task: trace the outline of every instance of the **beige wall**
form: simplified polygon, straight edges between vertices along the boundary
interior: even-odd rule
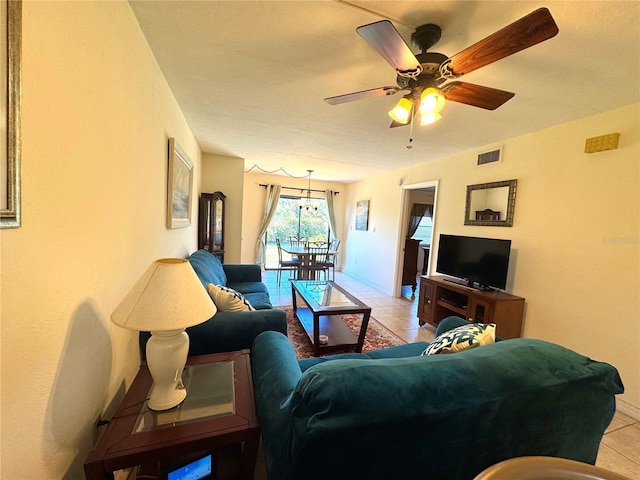
[[[401,254],[398,250],[401,237],[403,240],[406,227],[403,228],[402,187],[397,186],[398,175],[393,172],[386,175],[379,176],[360,182],[349,184],[346,197],[345,218],[342,264],[342,270],[363,281],[389,294],[393,292],[396,268],[396,264],[401,263]],[[364,231],[355,229],[355,218],[357,201],[369,200],[368,230]]]
[[[224,263],[240,263],[241,253],[243,193],[244,160],[239,158],[203,153],[202,158],[202,192],[212,193],[216,191],[221,191],[226,195],[225,206],[225,214],[224,237],[225,248]]]
[[[22,228],[0,231],[1,249],[1,451],[3,479],[83,479],[82,464],[96,438],[95,424],[112,399],[119,400],[139,366],[136,334],[110,324],[110,313],[149,264],[158,257],[185,256],[196,248],[196,222],[190,227],[168,231],[165,227],[168,137],[175,137],[195,164],[194,210],[200,178],[200,151],[149,49],[127,2],[27,2],[23,6]]]
[[[446,233],[512,239],[512,255],[507,291],[527,298],[524,335],[553,341],[616,366],[626,386],[626,393],[619,398],[640,416],[640,184],[640,104],[631,106],[505,141],[502,163],[476,166],[476,151],[437,160],[349,185],[345,226],[346,236],[344,270],[389,293],[393,292],[395,268],[392,260],[397,257],[403,189],[395,184],[402,177],[405,185],[433,180],[439,180],[436,201],[435,234]],[[463,226],[466,185],[512,179],[519,180],[513,228]],[[583,153],[586,138],[613,132],[621,132],[620,149],[592,154]],[[367,233],[353,231],[355,200],[371,199],[371,227]],[[377,263],[362,261],[370,251],[377,251]]]
[[[242,263],[255,263],[255,252],[259,230],[264,212],[264,205],[266,197],[266,189],[259,184],[277,184],[304,189],[308,188],[308,178],[292,178],[287,176],[258,173],[249,173],[244,175],[244,204],[242,216]],[[344,223],[344,212],[346,184],[335,182],[329,182],[315,180],[312,175],[311,184],[311,189],[324,190],[329,189],[340,193],[334,196],[334,204],[336,219],[337,238],[341,239],[345,236],[342,227]],[[282,189],[282,194],[298,195],[300,191]],[[301,167],[302,174],[304,174],[303,167]],[[342,259],[338,256],[338,263]]]

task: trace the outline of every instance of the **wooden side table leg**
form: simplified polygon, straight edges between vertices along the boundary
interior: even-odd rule
[[[93,462],[89,463],[84,463],[84,471],[86,480],[114,480],[114,476],[113,472],[105,472],[102,467],[102,462]]]
[[[244,480],[253,480],[255,472],[256,463],[260,437],[258,432],[254,435],[252,434],[244,443],[242,455],[242,469],[241,478]]]

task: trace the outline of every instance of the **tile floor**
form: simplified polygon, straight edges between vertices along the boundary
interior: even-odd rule
[[[372,307],[372,316],[407,342],[418,341],[433,341],[435,330],[432,326],[419,327],[417,319],[417,294],[412,297],[410,287],[402,287],[403,298],[394,298],[341,272],[336,272],[336,282]],[[616,472],[632,479],[640,479],[640,421],[618,411],[606,432],[601,443],[596,465]],[[270,291],[271,299],[274,306],[291,306],[291,288],[285,271],[280,287],[277,283],[275,271],[267,271],[264,275],[264,280]],[[266,475],[263,456],[260,452],[254,480],[266,480]]]

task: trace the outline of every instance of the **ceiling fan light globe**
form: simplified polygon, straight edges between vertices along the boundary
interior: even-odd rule
[[[445,103],[445,98],[439,90],[433,87],[428,87],[421,93],[420,112],[422,115],[426,114],[439,112],[443,107]]]
[[[437,112],[433,112],[431,113],[427,113],[425,114],[421,113],[421,119],[420,124],[421,126],[428,125],[434,123],[442,118],[441,114]]]
[[[409,120],[413,106],[412,102],[408,99],[403,97],[398,102],[391,111],[388,112],[389,115],[393,120],[402,124],[407,124]]]
[[[388,112],[390,117],[395,121],[401,124],[407,124],[409,115],[408,112],[403,111],[398,109],[395,109]]]

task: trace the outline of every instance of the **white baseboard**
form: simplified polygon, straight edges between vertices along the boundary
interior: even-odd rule
[[[640,408],[634,406],[621,400],[616,399],[616,409],[620,412],[633,418],[636,420],[640,421]]]
[[[381,292],[386,295],[394,297],[392,293],[384,290],[381,286],[373,283],[368,279],[355,274],[351,271],[342,269],[340,271],[345,274],[360,282],[369,286]]]

